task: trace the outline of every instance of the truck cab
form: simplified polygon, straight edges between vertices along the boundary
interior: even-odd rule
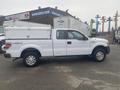
[[[109,51],[109,44],[108,40],[97,38],[90,38],[82,33],[75,29],[58,29],[53,31],[56,31],[52,34],[54,34],[53,42],[54,48],[54,55],[57,56],[65,55],[69,56],[74,55],[90,55],[92,54],[94,49],[100,47],[102,48],[103,47],[106,51],[107,54]]]

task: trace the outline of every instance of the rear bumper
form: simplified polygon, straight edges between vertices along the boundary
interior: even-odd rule
[[[5,58],[11,58],[11,55],[6,53],[4,55]]]
[[[110,52],[110,47],[108,45],[106,48],[106,53],[109,54]]]

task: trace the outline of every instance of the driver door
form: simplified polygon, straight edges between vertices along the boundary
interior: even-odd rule
[[[67,33],[67,55],[87,55],[89,50],[89,42],[88,38],[84,36],[84,35],[77,31],[73,30],[68,30]]]

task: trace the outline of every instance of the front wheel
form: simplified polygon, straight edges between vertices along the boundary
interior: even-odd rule
[[[31,67],[36,66],[38,64],[39,58],[39,57],[36,53],[32,52],[30,52],[26,53],[23,57],[23,62],[26,66]]]
[[[95,49],[92,55],[94,60],[98,62],[100,62],[104,61],[106,57],[106,53],[104,49],[102,48],[98,48],[96,49]]]

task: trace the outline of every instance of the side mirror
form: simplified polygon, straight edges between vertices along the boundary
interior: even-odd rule
[[[88,40],[88,38],[84,36],[83,40]]]
[[[76,40],[88,40],[88,38],[84,36],[83,38],[79,38]]]

